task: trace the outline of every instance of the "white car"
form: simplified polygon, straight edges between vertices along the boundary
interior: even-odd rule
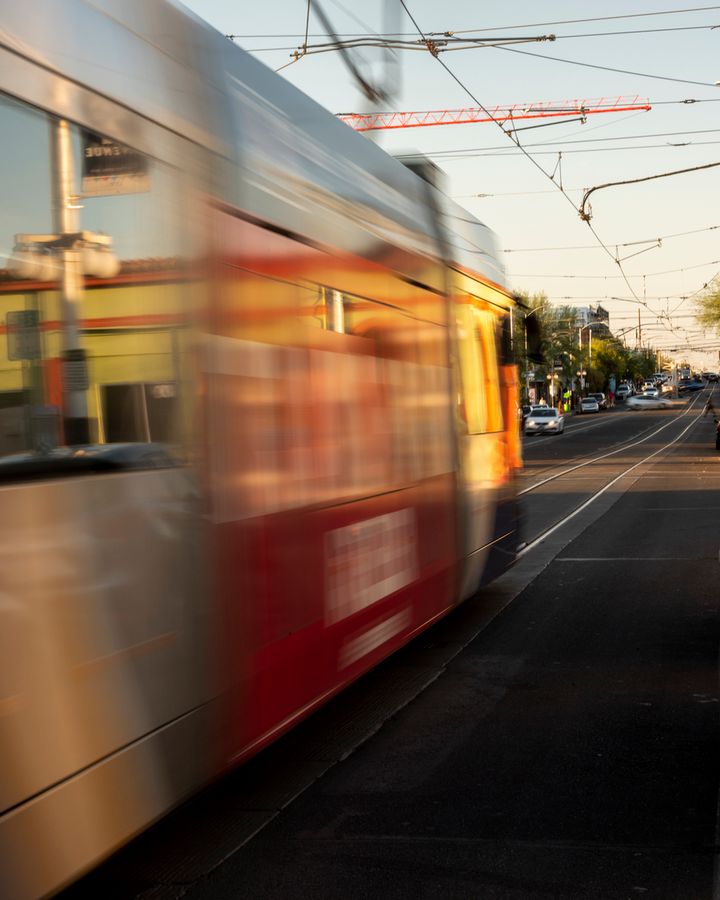
[[[600,407],[596,398],[594,397],[586,397],[581,399],[580,404],[580,413],[596,413],[600,411]]]
[[[555,434],[561,434],[564,430],[564,415],[554,407],[533,407],[525,422],[525,434],[529,435],[542,433]]]
[[[647,392],[627,399],[626,406],[629,409],[659,409],[672,408],[673,405],[672,400],[658,396],[652,396]]]

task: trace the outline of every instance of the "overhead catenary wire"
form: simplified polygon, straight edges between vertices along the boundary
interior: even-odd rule
[[[677,83],[690,84],[706,87],[715,87],[714,83],[680,78],[640,72],[578,61],[555,57],[529,51],[522,51],[515,48],[499,45],[494,48],[502,51],[530,56],[551,61],[572,65],[630,75],[637,77],[649,78]]]
[[[640,151],[650,149],[679,150],[689,147],[716,146],[720,144],[717,140],[675,143],[635,145],[615,147],[603,147],[563,150],[563,156],[568,155],[599,153],[609,153],[621,151]],[[459,160],[476,158],[507,157],[517,156],[514,148],[493,151],[459,152],[441,151],[437,152],[429,151],[423,154],[408,154],[397,157],[401,159],[411,159],[420,156],[432,159],[439,158],[455,159]],[[533,156],[550,156],[557,157],[559,151],[551,150],[534,149],[537,145],[533,146]],[[578,190],[578,189],[565,188],[565,190]]]
[[[590,231],[598,242],[617,266],[628,289],[638,303],[646,306],[645,302],[638,297],[628,279],[620,262],[613,256],[612,251],[608,248],[590,222],[586,220],[586,224]],[[503,132],[523,153],[530,162],[549,180],[554,184],[557,184],[552,177],[520,144],[519,140],[510,133],[506,132],[501,122],[495,121]],[[455,74],[439,56],[434,55],[436,60],[471,99],[481,108],[487,110],[474,94]],[[427,40],[408,8],[405,0],[399,1],[423,40]],[[572,200],[559,185],[558,189],[575,211],[578,211]]]
[[[633,290],[632,286],[630,285],[622,268],[619,264],[620,261],[615,257],[613,257],[614,261],[618,264],[621,273],[621,277],[627,282],[628,288],[631,292],[636,300],[638,302],[647,307],[646,301],[641,300]],[[443,64],[444,67],[448,72],[454,79],[466,92],[469,96],[473,96],[470,92],[466,87],[454,74],[448,67]],[[605,244],[602,240],[597,234],[592,227],[590,229],[598,241],[599,245],[610,255],[612,255]],[[525,148],[520,148],[518,139],[516,137],[512,137],[513,143],[517,149],[521,149],[528,158],[529,159],[534,162],[528,153],[523,149]],[[418,27],[418,32],[426,45],[425,49],[429,49],[432,53],[432,47],[427,43],[427,38]],[[550,175],[542,169],[542,168],[539,164],[535,163],[536,167],[540,169],[551,181],[554,185],[556,183],[552,175]],[[401,0],[401,4],[410,17],[413,22],[417,28],[417,24],[414,20],[408,9],[406,4]],[[652,177],[668,177],[665,173],[663,175],[657,176],[649,176]],[[695,167],[695,172],[700,169],[705,167]],[[617,137],[610,140],[621,140],[624,138],[617,138]],[[633,242],[637,245],[644,242]],[[500,124],[496,119],[494,124]],[[436,52],[432,54],[438,58]],[[627,244],[623,245],[614,245],[617,246],[627,246]],[[546,144],[552,144],[555,142],[548,142]],[[655,315],[663,315],[660,313],[655,313]],[[566,192],[560,188],[563,194]],[[649,239],[646,243],[650,243]],[[306,50],[306,47],[301,48]],[[641,139],[645,136],[641,136],[640,135]],[[306,34],[307,32],[307,26],[306,28]],[[712,166],[706,166],[708,168]],[[655,30],[660,30],[658,29],[652,29]],[[683,271],[684,269],[679,270]],[[597,189],[599,189],[599,185]],[[582,213],[582,207],[581,210]],[[458,154],[453,154],[456,155]]]
[[[672,9],[649,12],[585,18],[528,23],[508,26],[501,26],[503,30],[560,25],[602,21],[642,18],[659,16],[700,12],[720,9],[720,4],[700,7]],[[462,31],[454,30],[453,34],[472,32],[479,32],[497,29],[493,28],[483,27],[481,28],[463,29]]]
[[[429,32],[434,36],[442,34],[457,34],[498,30],[506,30],[557,25],[631,19],[700,12],[720,9],[720,5],[714,5],[683,9],[663,10],[652,12],[606,16],[523,24],[525,25],[512,25],[454,30],[450,32]],[[260,39],[277,38],[294,38],[300,36],[292,33],[260,33],[262,34],[226,35],[230,38]],[[409,36],[415,32],[396,32],[382,35],[388,37],[398,37]],[[312,37],[330,37],[328,33],[321,32],[310,35]],[[344,37],[353,37],[362,36],[362,34],[354,34],[342,33]]]
[[[562,300],[577,300],[585,302],[594,303],[605,300],[606,301],[616,300],[617,301],[632,301],[634,298],[620,297],[613,295],[602,295],[597,293],[593,293],[588,295],[561,295],[553,294],[551,302]],[[691,294],[683,295],[676,294],[670,295],[666,294],[662,295],[648,295],[643,298],[647,301],[668,301],[676,299],[680,296],[683,302],[706,288],[708,283],[704,283],[706,284]],[[635,315],[634,313],[630,314],[627,315]]]
[[[715,134],[720,133],[720,128],[684,131],[662,132],[650,132],[646,134],[624,135],[561,140],[539,141],[522,145],[526,148],[541,148],[562,147],[592,143],[606,143],[623,140],[643,140],[660,137],[676,137],[701,134]],[[491,152],[497,150],[507,151],[505,145],[495,145],[486,147],[459,148],[422,153],[410,153],[398,154],[396,158],[401,159],[412,159],[431,155],[435,158],[450,158],[457,157],[462,158],[464,154],[470,155]],[[686,142],[654,146],[699,146],[706,145],[702,142],[692,142]],[[648,145],[639,145],[640,150]],[[713,144],[718,142],[707,142]]]
[[[612,279],[623,278],[623,276],[617,275],[589,275],[585,274],[581,275],[544,273],[542,274],[513,273],[513,277],[551,278],[580,280],[581,279]],[[656,272],[633,274],[628,277],[639,278],[652,277],[680,272],[688,271],[713,265],[720,264],[720,260],[716,259],[704,263]]]
[[[680,237],[702,233],[720,228],[720,225],[713,225],[707,227],[666,235],[658,236],[652,238],[614,244],[615,247],[628,247]],[[504,253],[535,252],[565,251],[584,250],[591,250],[600,249],[595,245],[578,245],[574,246],[554,247],[522,248],[512,248],[503,250]]]
[[[649,314],[657,317],[657,322],[647,322],[643,323],[645,328],[649,330],[666,330],[673,327],[671,323],[672,314],[670,310],[664,311],[654,311],[647,305],[647,300],[652,298],[648,298],[643,291],[643,299],[640,299],[628,282],[627,278],[622,266],[618,266],[621,273],[619,276],[599,276],[602,277],[621,277],[626,281],[628,288],[633,294],[633,298],[612,298],[619,300],[625,299],[639,304],[645,308]],[[648,139],[652,139],[655,135],[640,135],[636,136],[629,136],[595,139],[598,143],[611,141],[616,142],[624,140],[633,140],[644,141]],[[716,102],[720,101],[720,98],[701,98],[699,99],[690,99],[679,101],[659,101],[658,105],[668,105],[671,103],[677,103]],[[308,0],[305,33],[302,50],[307,50],[309,14],[311,0]],[[696,134],[701,134],[704,132],[698,131],[691,132],[673,132],[667,133],[661,136],[675,137],[680,136],[685,137]],[[620,244],[614,244],[615,249],[620,246],[626,247],[633,245],[638,246],[644,243],[650,243],[659,239],[653,238],[645,241],[627,242]],[[581,144],[594,143],[593,138],[574,141],[561,142],[557,142],[557,145],[576,143]],[[511,152],[515,152],[519,149],[530,159],[530,155],[519,146],[519,142],[517,138],[511,138],[514,146]],[[607,246],[591,227],[590,229],[598,241],[598,247],[609,253]],[[707,229],[698,229],[688,232],[675,233],[677,237],[686,234],[692,234],[707,230],[712,230],[720,226],[712,226]],[[444,67],[455,81],[463,87],[470,96],[472,96],[467,88],[454,75],[445,65]],[[686,321],[693,318],[692,314],[682,314],[676,316],[677,322],[681,321]],[[538,146],[551,147],[556,146],[556,141],[545,141],[531,146]],[[667,270],[663,273],[649,273],[653,275],[667,274],[670,272],[677,271],[681,272],[696,266],[690,266],[675,270]],[[544,171],[542,167],[537,164],[535,165],[545,174],[553,184],[554,188],[557,184],[553,176]],[[632,33],[634,32],[607,32],[600,36],[612,36],[613,34]],[[563,189],[561,185],[559,188],[564,195],[567,191],[576,190],[572,188]],[[687,298],[685,296],[674,308],[675,311]],[[664,31],[670,29],[648,29],[647,32],[656,31]],[[717,131],[717,129],[706,129],[704,133],[710,133]],[[640,147],[627,149],[647,149],[647,144]],[[448,156],[454,155],[457,156],[457,152],[449,151]],[[419,35],[426,41],[426,38],[418,28]],[[405,2],[401,4],[410,15]],[[678,325],[686,333],[688,329]],[[430,49],[427,45],[420,49]],[[700,142],[704,144],[717,142]],[[574,37],[574,36],[567,35],[561,37]],[[691,83],[705,84],[701,82],[693,82]],[[571,150],[569,152],[584,152]],[[672,236],[669,235],[664,237],[667,239]],[[678,79],[663,79],[666,80],[680,80]],[[576,35],[576,37],[581,37],[585,35]],[[586,249],[593,249],[589,245]],[[695,293],[698,293],[703,289],[701,288]],[[528,54],[536,56],[541,54]],[[613,147],[611,149],[623,149]],[[619,260],[613,259],[619,264]],[[508,251],[511,252],[522,252],[520,251]],[[663,175],[655,177],[666,177]],[[563,248],[556,248],[559,250],[565,249]],[[696,145],[691,141],[691,145]],[[672,29],[676,31],[681,29]],[[697,170],[702,167],[696,167]],[[499,124],[496,120],[495,124]]]
[[[549,40],[556,41],[588,38],[619,37],[703,30],[711,30],[717,26],[706,24],[700,25],[598,32],[590,32],[574,34],[556,34],[533,38],[459,38],[454,35],[471,33],[471,31],[428,32],[439,52],[449,52],[461,49],[479,49],[483,47],[507,43],[525,42],[529,40]],[[398,49],[416,50],[425,48],[416,41],[404,39],[411,35],[404,33],[378,33],[368,27],[366,32],[356,33],[347,33],[337,32],[337,40],[310,45],[311,52],[317,52],[344,47],[365,47],[392,46]],[[226,34],[230,40],[251,40],[261,37],[292,38],[300,35],[258,35]],[[293,51],[301,48],[296,46],[284,46],[257,47],[251,48],[253,52],[270,52]],[[503,31],[522,26],[510,26],[486,30]],[[309,36],[317,38],[328,38],[332,35],[322,33]],[[355,18],[349,10],[342,7],[348,16]],[[306,33],[304,44],[309,39]]]

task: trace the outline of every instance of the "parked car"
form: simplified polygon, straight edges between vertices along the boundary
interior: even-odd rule
[[[632,392],[630,388],[627,384],[620,384],[617,388],[615,394],[616,400],[620,401],[624,401],[630,396]]]
[[[580,413],[599,413],[600,407],[596,398],[592,396],[587,396],[589,397],[582,398],[580,402]]]
[[[626,403],[627,409],[659,409],[670,408],[674,405],[671,400],[667,398],[663,398],[655,392],[644,392],[642,394],[629,398]]]
[[[562,413],[554,407],[533,407],[525,422],[525,435],[544,433],[559,434],[564,431],[564,417]]]
[[[593,393],[589,393],[588,396],[596,399],[600,410],[609,408],[605,394],[600,392],[595,392]]]

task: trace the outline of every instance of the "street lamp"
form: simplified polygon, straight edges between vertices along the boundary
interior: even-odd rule
[[[550,382],[549,387],[551,403],[550,406],[555,406],[555,391],[554,389],[555,383],[558,379],[558,375],[554,373],[546,375],[546,379]]]
[[[581,392],[583,392],[585,388],[585,377],[587,373],[585,369],[576,371],[577,376],[580,378],[580,382]]]
[[[579,349],[582,350],[582,333],[585,329],[589,329],[589,338],[588,342],[589,354],[589,364],[593,363],[592,362],[592,325],[595,323],[589,323],[585,325],[578,328]]]
[[[531,379],[528,341],[528,319],[543,310],[543,306],[536,306],[523,315],[524,348],[525,354],[525,380],[526,398],[529,403],[530,396],[530,377]]]

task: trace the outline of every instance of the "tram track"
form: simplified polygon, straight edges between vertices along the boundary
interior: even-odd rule
[[[565,432],[574,436],[580,432],[592,430],[617,423],[616,414],[611,417],[603,416],[602,420],[577,427],[566,426]],[[619,444],[638,439],[652,431],[655,427],[655,423],[652,425],[642,428],[629,438],[624,438],[619,441],[610,441],[607,446],[608,449],[617,447]],[[521,477],[533,477],[540,476],[555,469],[560,461],[554,460],[541,468],[533,468],[532,472],[524,470]],[[548,444],[541,438],[548,440],[558,435],[538,435],[531,446],[525,445],[523,451],[525,455]],[[582,452],[568,458],[563,462],[572,463],[584,460],[593,455],[597,450],[589,452]]]
[[[551,481],[606,458],[617,454],[646,442],[690,413],[699,398],[697,394],[688,406],[683,409],[681,413],[659,427],[649,431],[641,439],[636,439],[637,435],[623,442],[618,446],[598,456],[594,456],[560,471],[525,488],[518,491],[518,496],[522,496],[535,490]],[[582,456],[574,458],[582,460]],[[545,471],[552,470],[552,466]],[[569,462],[575,462],[572,458]]]
[[[565,509],[560,517],[544,525],[536,534],[521,545],[518,550],[518,557],[522,557],[587,508],[620,481],[670,448],[683,438],[700,420],[704,405],[697,404],[703,395],[696,395],[681,414],[653,430],[638,440],[635,436],[618,447],[572,465],[560,465],[556,471],[517,493],[520,497],[529,495],[548,484],[560,478],[590,467],[641,445],[667,429],[679,423],[687,416],[693,415],[691,421],[669,440],[640,460],[634,460],[631,464],[607,473],[605,482],[595,490],[588,492],[569,509]],[[714,387],[708,396],[713,397]]]
[[[608,443],[607,450],[621,450],[623,446],[635,441],[640,442],[646,437],[651,437],[657,430],[655,421],[653,424],[639,430],[630,437]],[[617,423],[615,417],[618,413],[608,417],[603,416],[602,421],[593,422],[586,425],[579,423],[566,426],[566,432],[574,435],[581,432]],[[552,471],[561,463],[554,461],[541,469],[533,469],[532,473],[524,471],[521,477],[536,477]],[[589,462],[595,459],[596,451],[578,453],[563,462],[568,463],[575,463],[585,460]],[[538,435],[531,446],[524,445],[523,451],[526,455],[533,450],[543,447],[545,443],[541,438],[558,437],[555,435]],[[696,394],[677,416],[673,417],[668,423],[676,421],[692,409],[701,395]],[[529,489],[525,488],[519,491],[519,496]],[[710,393],[711,397],[714,390],[714,386]]]

